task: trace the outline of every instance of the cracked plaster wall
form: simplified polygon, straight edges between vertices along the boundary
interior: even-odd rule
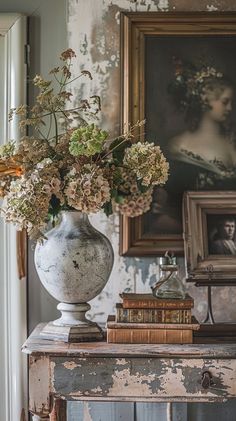
[[[88,84],[84,83],[80,88],[74,88],[74,94],[83,97],[92,93],[100,95],[102,102],[102,108],[101,125],[113,135],[119,134],[120,122],[120,59],[119,55],[120,49],[120,22],[119,17],[121,11],[160,11],[164,13],[168,11],[206,11],[210,12],[223,10],[228,11],[236,10],[236,4],[234,0],[230,1],[217,0],[209,2],[202,0],[194,0],[190,2],[185,0],[74,0],[68,0],[68,45],[76,51],[77,56],[73,72],[77,75],[81,68],[91,71],[94,80]],[[108,219],[104,214],[98,214],[90,218],[95,227],[109,237],[113,245],[115,254],[115,262],[110,279],[102,294],[91,302],[92,306],[89,317],[100,322],[105,322],[107,315],[113,313],[115,304],[119,299],[119,293],[125,290],[150,292],[150,286],[158,274],[158,258],[124,258],[120,256],[118,251],[119,241],[119,223],[118,216],[112,216]],[[235,321],[236,288],[231,287],[219,288],[213,288],[213,308],[216,321]],[[206,288],[197,288],[193,286],[188,286],[190,294],[195,298],[195,314],[201,322],[205,317],[207,308],[206,301]],[[184,275],[184,259],[179,259],[182,277]]]

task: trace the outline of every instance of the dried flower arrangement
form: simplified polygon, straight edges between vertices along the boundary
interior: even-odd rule
[[[33,108],[22,105],[10,111],[10,120],[17,115],[20,120],[19,124],[22,129],[28,127],[34,133],[30,136],[24,135],[18,143],[11,140],[0,147],[0,197],[4,198],[1,212],[6,222],[14,223],[18,229],[26,229],[31,238],[38,239],[41,235],[49,216],[55,218],[61,210],[76,210],[87,213],[94,213],[103,209],[107,215],[118,209],[122,213],[132,217],[142,214],[150,208],[153,186],[163,184],[167,181],[169,166],[159,147],[152,143],[136,141],[133,134],[136,127],[144,124],[139,122],[116,139],[108,140],[108,133],[89,121],[100,111],[100,98],[94,95],[87,100],[81,100],[77,108],[68,107],[72,95],[67,86],[81,77],[92,77],[89,71],[82,71],[77,78],[72,78],[71,71],[72,61],[75,54],[73,50],[69,49],[61,54],[61,65],[51,70],[50,73],[55,79],[58,89],[53,88],[52,81],[44,80],[40,75],[36,75],[32,83],[40,90]]]

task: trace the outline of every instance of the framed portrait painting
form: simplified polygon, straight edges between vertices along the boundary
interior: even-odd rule
[[[230,191],[195,191],[193,192],[185,192],[183,200],[183,218],[184,222],[183,227],[186,265],[188,281],[194,282],[198,285],[220,286],[225,285],[236,285],[236,192]]]
[[[162,255],[167,249],[178,255],[184,255],[182,208],[183,193],[187,191],[218,190],[233,190],[236,183],[236,150],[235,146],[236,132],[234,125],[236,114],[234,87],[236,83],[236,13],[141,13],[122,13],[121,24],[121,68],[122,90],[122,128],[145,119],[145,126],[136,129],[135,136],[142,140],[147,140],[160,146],[170,165],[169,178],[165,186],[155,186],[150,211],[140,217],[132,218],[121,216],[120,235],[120,254],[130,256]]]

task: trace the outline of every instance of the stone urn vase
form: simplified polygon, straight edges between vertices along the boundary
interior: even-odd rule
[[[113,250],[110,241],[101,233],[94,228],[90,223],[87,215],[76,211],[63,211],[60,224],[51,230],[46,235],[47,239],[42,242],[37,244],[35,251],[35,264],[37,272],[41,282],[50,295],[60,302],[57,307],[61,313],[61,317],[57,320],[48,323],[42,331],[42,336],[48,339],[61,340],[67,342],[74,342],[100,340],[104,337],[101,329],[97,324],[86,319],[85,314],[90,308],[88,302],[98,295],[104,288],[109,278],[112,269],[114,258]]]

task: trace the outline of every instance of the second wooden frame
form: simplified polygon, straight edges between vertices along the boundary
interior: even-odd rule
[[[183,203],[184,238],[186,265],[188,280],[194,282],[198,285],[208,285],[212,286],[221,285],[236,285],[236,255],[233,250],[229,251],[226,249],[212,248],[212,243],[227,242],[224,238],[217,233],[217,227],[224,221],[233,221],[232,246],[235,239],[236,213],[236,192],[232,191],[214,191],[198,192],[194,191],[185,193]]]

